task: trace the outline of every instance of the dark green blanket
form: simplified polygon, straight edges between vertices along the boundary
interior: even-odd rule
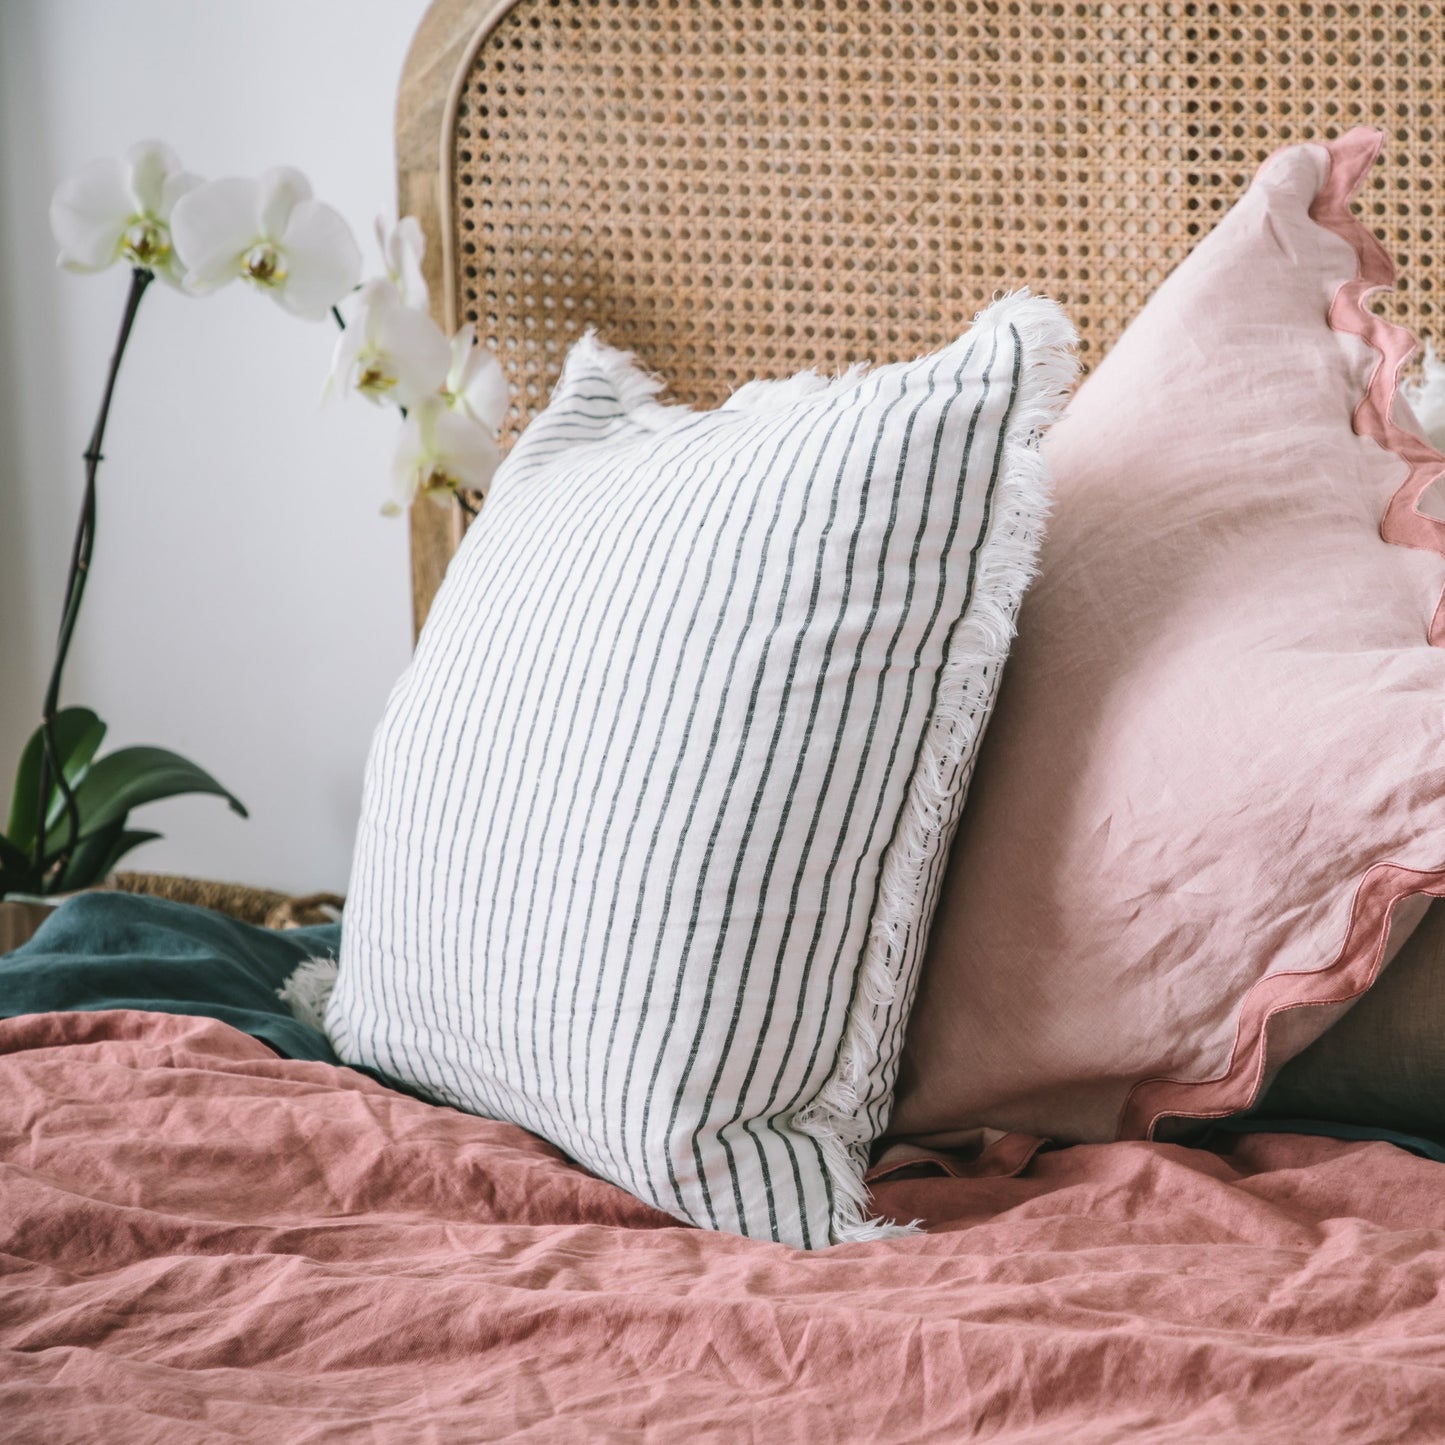
[[[123,893],[97,892],[80,895],[60,905],[27,945],[0,959],[0,1017],[53,1011],[127,1009],[214,1017],[263,1041],[285,1057],[339,1063],[324,1033],[297,1020],[276,992],[293,970],[308,957],[334,957],[339,947],[341,925],[335,924],[279,932],[240,923],[203,908]]]

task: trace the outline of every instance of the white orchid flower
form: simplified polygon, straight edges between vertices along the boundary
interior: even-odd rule
[[[102,271],[121,260],[155,273],[174,286],[180,286],[185,271],[173,244],[171,225],[173,209],[181,198],[202,184],[201,178],[183,170],[175,152],[159,141],[145,141],[131,147],[124,157],[94,161],[57,188],[50,206],[51,229],[60,248],[59,263],[68,270],[85,273]]]
[[[387,400],[409,408],[425,397],[436,395],[446,376],[450,353],[445,335],[427,313],[408,307],[392,282],[380,279],[368,283],[345,300],[340,308],[346,325],[337,341],[324,395],[353,390],[377,404]]]
[[[494,436],[483,426],[447,406],[442,397],[428,397],[412,408],[401,430],[393,462],[392,477],[396,499],[382,509],[389,514],[399,513],[419,495],[447,505],[458,490],[485,491],[500,460],[500,449]]]
[[[403,218],[389,229],[384,218],[378,217],[375,223],[375,232],[387,275],[406,306],[426,312],[429,305],[429,291],[422,269],[422,262],[425,251],[425,238],[418,220],[411,215]]]
[[[1432,341],[1427,340],[1421,375],[1417,379],[1407,382],[1402,389],[1428,441],[1438,450],[1445,450],[1445,358],[1438,353]]]
[[[444,388],[447,401],[452,408],[495,434],[499,431],[508,409],[509,395],[505,376],[497,358],[488,348],[477,344],[473,324],[465,323],[451,341],[451,361]]]
[[[187,193],[176,206],[171,222],[174,245],[187,269],[186,287],[199,295],[210,292],[240,277],[273,297],[287,311],[307,319],[320,319],[358,283],[362,259],[347,223],[335,209],[314,199],[307,177],[291,167],[275,167],[256,179],[226,178],[206,183]]]

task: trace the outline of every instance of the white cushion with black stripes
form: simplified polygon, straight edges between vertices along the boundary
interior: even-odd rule
[[[516,444],[451,566],[410,666],[395,688],[372,747],[328,1030],[343,1060],[371,1066],[443,1103],[526,1126],[605,1178],[689,1222],[806,1248],[896,1232],[869,1218],[862,1171],[887,1121],[903,1028],[943,865],[1033,560],[1047,491],[1037,443],[1073,376],[1070,328],[1053,303],[1021,293],[993,304],[963,338],[927,358],[841,376],[750,384],[715,412],[658,404],[655,383],[589,335],[574,347],[550,404]]]

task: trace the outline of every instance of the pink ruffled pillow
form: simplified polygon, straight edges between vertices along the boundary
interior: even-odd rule
[[[1319,1035],[1377,976],[1400,904],[1394,947],[1424,909],[1416,894],[1445,894],[1445,647],[1445,526],[1416,507],[1445,460],[1391,414],[1412,337],[1366,310],[1365,297],[1393,281],[1393,266],[1348,205],[1379,150],[1380,134],[1362,130],[1275,154],[1228,216],[1163,286],[1076,397],[1045,447],[1056,481],[1057,505],[945,882],[904,1055],[893,1133],[936,1140],[980,1124],[1081,1141],[1150,1136],[1164,1119],[1218,1116],[1250,1107],[1268,1073]]]

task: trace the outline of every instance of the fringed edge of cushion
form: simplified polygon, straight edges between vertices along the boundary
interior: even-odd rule
[[[1020,380],[1003,446],[1003,463],[990,531],[981,550],[974,596],[954,635],[940,675],[936,703],[894,840],[882,859],[877,906],[859,968],[835,1069],[816,1097],[793,1117],[792,1127],[816,1140],[835,1194],[831,1230],[835,1244],[904,1237],[918,1232],[918,1224],[898,1224],[867,1216],[869,1201],[862,1161],[873,1135],[863,1105],[864,1088],[879,1051],[878,1020],[898,995],[910,937],[918,925],[928,867],[949,841],[960,781],[958,766],[975,752],[991,709],[979,707],[968,682],[984,667],[1002,668],[1013,636],[1018,607],[1034,575],[1052,490],[1039,439],[1062,411],[1078,372],[1076,332],[1057,303],[1021,290],[997,301],[976,317],[974,330],[1012,330],[1018,337]]]
[[[665,381],[642,368],[632,353],[610,346],[600,339],[595,328],[588,328],[569,350],[561,375],[553,392],[554,401],[589,374],[600,375],[613,390],[622,409],[629,413],[646,412],[654,407],[663,414],[684,413],[690,409],[680,404],[659,402],[658,397],[665,388]]]
[[[327,1007],[338,978],[338,963],[334,958],[316,957],[302,961],[275,992],[298,1021],[326,1033],[325,1018]]]

